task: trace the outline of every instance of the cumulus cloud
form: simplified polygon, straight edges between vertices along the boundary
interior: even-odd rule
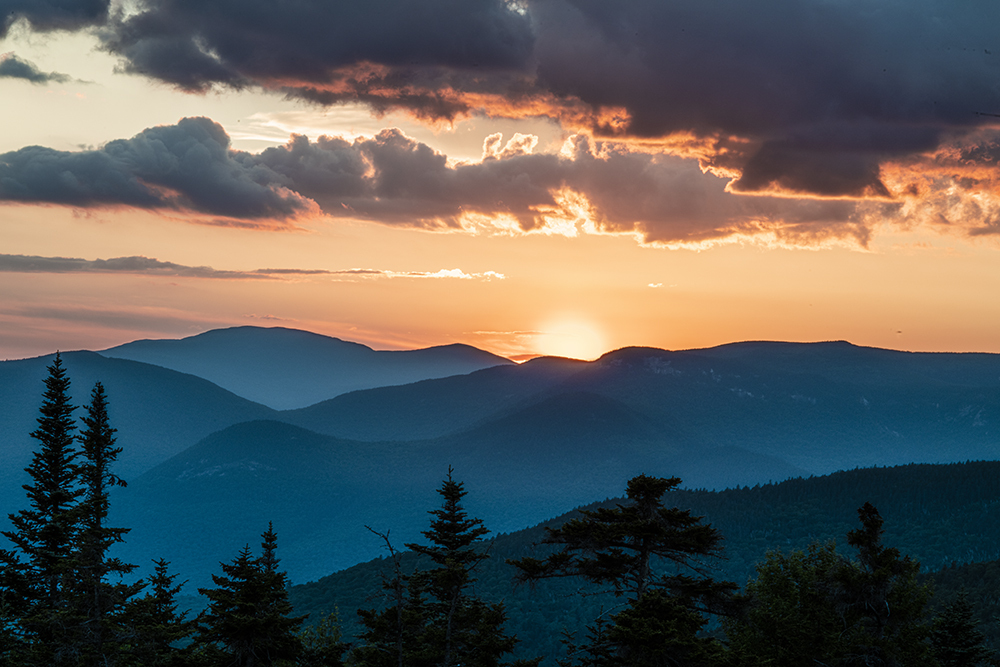
[[[73,80],[67,75],[56,72],[43,73],[37,66],[30,62],[17,57],[12,51],[4,54],[0,54],[0,78],[10,78],[23,79],[36,84],[41,84],[53,82],[58,83],[63,83]]]
[[[68,152],[33,146],[0,155],[0,200],[71,205],[80,207],[118,205],[152,209],[176,209],[246,220],[266,219],[285,220],[309,213],[313,204],[284,187],[284,178],[256,162],[246,163],[243,154],[229,150],[229,138],[221,126],[205,118],[186,118],[175,125],[150,128],[130,139],[112,141],[99,150]]]
[[[156,276],[238,280],[255,279],[284,279],[292,277],[313,277],[408,278],[445,278],[471,280],[476,279],[488,281],[506,279],[503,274],[493,271],[477,273],[467,273],[459,269],[444,269],[434,272],[410,271],[397,271],[363,268],[336,270],[290,268],[266,268],[249,271],[221,270],[206,266],[192,267],[141,256],[135,256],[90,260],[79,258],[51,257],[5,254],[0,254],[0,272],[27,273],[90,273],[148,275]]]

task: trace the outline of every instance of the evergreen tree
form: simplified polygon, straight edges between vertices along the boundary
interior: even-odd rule
[[[358,609],[357,613],[364,628],[359,637],[361,645],[355,648],[352,655],[354,661],[367,667],[418,667],[425,664],[427,658],[423,654],[417,655],[421,648],[422,636],[428,622],[422,589],[419,582],[404,574],[401,567],[401,555],[393,546],[387,534],[379,533],[368,526],[368,530],[379,536],[386,543],[393,566],[393,578],[383,575],[382,586],[389,603],[382,611],[371,609]]]
[[[925,617],[926,604],[930,594],[928,589],[917,584],[916,577],[919,571],[919,563],[882,544],[883,520],[875,507],[867,502],[857,511],[862,527],[847,533],[847,542],[857,550],[857,561],[844,563],[835,571],[833,598],[837,612],[843,620],[845,629],[842,635],[847,644],[846,664],[918,667],[927,664],[933,664],[927,640],[929,629]]]
[[[935,665],[927,640],[928,628],[925,617],[925,607],[929,592],[915,581],[920,564],[881,543],[883,520],[874,506],[867,502],[858,512],[862,527],[848,532],[848,542],[858,553],[855,561],[836,555],[832,545],[821,547],[815,545],[807,552],[796,552],[787,556],[772,553],[758,569],[758,578],[746,586],[750,602],[744,615],[727,623],[733,662],[742,665],[868,665],[917,667]]]
[[[9,515],[13,530],[2,532],[14,545],[14,551],[3,551],[5,600],[9,605],[11,594],[19,594],[24,597],[17,610],[18,622],[8,629],[20,640],[19,645],[31,654],[23,660],[37,664],[52,665],[67,664],[76,660],[79,654],[82,619],[69,598],[74,575],[79,516],[76,505],[83,491],[78,485],[79,471],[75,461],[73,406],[69,394],[70,383],[58,352],[48,370],[37,429],[30,434],[39,443],[31,463],[26,470],[32,482],[24,486],[30,507]]]
[[[123,542],[130,529],[105,526],[110,505],[109,488],[116,486],[124,487],[126,483],[111,472],[111,466],[122,449],[116,446],[115,429],[111,427],[107,411],[107,400],[102,383],[98,382],[93,389],[86,414],[82,419],[86,429],[80,435],[82,462],[78,467],[85,494],[77,507],[79,532],[77,537],[76,570],[74,593],[84,620],[82,644],[85,663],[108,665],[118,646],[115,625],[127,600],[141,589],[142,583],[130,584],[108,581],[109,576],[121,577],[133,571],[135,566],[107,556],[112,544]]]
[[[835,552],[833,542],[822,546],[813,543],[806,551],[798,550],[786,555],[779,552],[769,552],[757,569],[757,576],[746,585],[745,594],[749,602],[741,616],[723,620],[733,663],[739,665],[832,665],[840,663],[844,652],[841,639],[844,626],[831,601],[832,583],[842,560]]]
[[[298,663],[299,667],[343,667],[343,656],[349,645],[343,641],[340,628],[338,614],[334,611],[320,618],[317,623],[303,628],[299,633],[299,639],[302,645],[302,654]]]
[[[941,667],[975,667],[984,663],[992,656],[992,652],[986,648],[984,634],[979,629],[973,617],[973,610],[967,591],[963,589],[952,603],[945,607],[943,611],[934,619],[930,635],[932,652]]]
[[[462,505],[462,498],[467,494],[462,483],[454,481],[450,467],[448,475],[438,492],[443,498],[442,507],[428,512],[434,517],[429,530],[423,532],[430,545],[406,544],[408,548],[430,560],[436,567],[415,573],[407,582],[407,596],[405,601],[397,593],[396,604],[380,612],[368,611],[358,612],[366,629],[362,636],[364,643],[354,654],[360,664],[386,666],[404,664],[408,667],[448,667],[460,665],[474,667],[494,667],[501,664],[503,656],[513,651],[517,639],[505,634],[503,627],[507,618],[502,603],[488,604],[470,593],[475,566],[488,557],[481,540],[489,532],[478,518],[470,518]]]
[[[188,664],[190,651],[187,647],[181,648],[177,645],[190,637],[195,629],[194,621],[187,620],[184,612],[178,613],[176,595],[182,590],[183,584],[173,585],[178,575],[168,573],[169,563],[162,559],[154,561],[154,574],[150,577],[146,594],[129,602],[125,616],[130,640],[129,663],[140,667],[181,667]]]
[[[627,482],[628,505],[582,511],[582,518],[570,520],[558,528],[548,530],[544,543],[563,547],[543,560],[529,557],[511,561],[519,570],[517,578],[521,583],[556,577],[580,577],[595,584],[610,585],[616,595],[628,597],[627,607],[612,618],[612,624],[601,646],[592,646],[586,651],[590,664],[638,665],[671,664],[710,664],[720,652],[715,641],[697,634],[706,622],[700,611],[729,611],[736,585],[712,580],[698,559],[721,555],[721,534],[687,511],[663,506],[662,495],[681,484],[678,478],[665,479],[641,475]],[[614,656],[609,661],[601,656]]]
[[[292,608],[288,602],[286,574],[277,571],[276,536],[270,524],[268,530],[263,536],[263,555],[256,559],[252,557],[249,546],[245,547],[230,564],[221,564],[223,576],[211,575],[217,588],[197,590],[209,599],[209,607],[199,618],[197,642],[204,655],[217,664],[234,665],[238,667],[265,667],[296,659],[301,654],[301,644],[296,631],[305,617],[289,617]]]

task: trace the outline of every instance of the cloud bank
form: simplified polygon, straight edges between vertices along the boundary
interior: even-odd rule
[[[471,113],[518,117],[528,114],[557,116],[572,130],[630,140],[657,140],[683,133],[713,141],[716,149],[702,155],[703,165],[735,173],[734,192],[887,199],[891,195],[880,174],[884,163],[934,151],[950,136],[993,122],[975,112],[1000,113],[1000,66],[1000,5],[987,0],[958,3],[940,0],[872,4],[866,0],[777,0],[765,4],[726,0],[706,3],[647,0],[427,0],[418,3],[390,0],[357,3],[304,0],[291,4],[256,0],[148,0],[133,13],[112,15],[101,31],[105,48],[121,57],[125,69],[195,92],[215,87],[261,87],[327,104],[360,100],[379,112],[398,107],[426,119],[451,119]],[[100,17],[102,5],[64,1],[63,11],[76,6],[81,17]]]
[[[533,154],[534,137],[516,135],[502,149],[497,135],[486,138],[482,162],[451,166],[446,156],[394,129],[351,141],[342,138],[293,136],[288,143],[256,154],[229,149],[229,138],[221,126],[206,118],[187,118],[175,125],[150,128],[130,139],[112,141],[98,150],[71,153],[33,146],[0,155],[0,201],[60,204],[80,207],[125,206],[149,209],[174,209],[267,227],[291,224],[301,216],[315,213],[427,229],[484,229],[506,233],[611,233],[639,235],[647,242],[680,243],[710,240],[763,231],[806,239],[849,235],[863,242],[867,234],[853,202],[739,196],[726,191],[726,181],[699,169],[696,161],[673,156],[630,152],[596,144],[583,135],[572,138],[560,154]]]

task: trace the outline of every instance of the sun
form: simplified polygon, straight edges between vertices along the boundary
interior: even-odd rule
[[[535,345],[538,352],[543,355],[568,357],[573,359],[592,360],[597,358],[607,351],[603,334],[597,326],[581,318],[573,317],[556,317],[547,321],[541,326],[537,335]]]

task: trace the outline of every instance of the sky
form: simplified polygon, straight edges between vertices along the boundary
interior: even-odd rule
[[[1000,352],[1000,4],[990,1],[900,0],[613,0],[0,0],[0,360],[74,349],[102,349],[140,338],[180,338],[216,328],[247,325],[301,328],[389,350],[464,342],[517,360],[548,353],[587,359],[630,344],[684,350],[744,340],[837,341],[903,350]]]

